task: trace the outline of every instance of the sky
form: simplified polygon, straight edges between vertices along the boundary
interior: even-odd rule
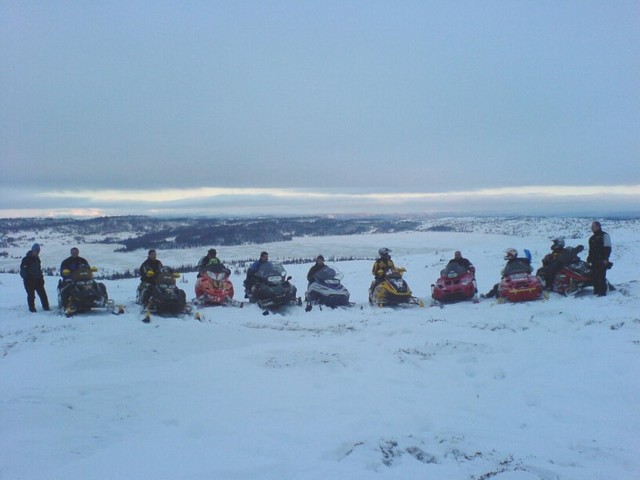
[[[442,212],[447,211],[525,213],[530,210],[607,213],[640,211],[640,5],[635,1],[453,1],[190,1],[1,1],[0,13],[0,216],[129,214],[229,214]]]

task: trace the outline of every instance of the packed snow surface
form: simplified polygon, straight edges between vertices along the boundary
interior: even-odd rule
[[[67,318],[56,311],[29,313],[19,275],[0,274],[0,479],[94,479],[458,479],[533,480],[640,479],[640,335],[639,232],[609,229],[614,244],[613,267],[608,276],[617,289],[604,298],[593,298],[590,291],[573,298],[550,294],[549,299],[519,304],[499,304],[493,299],[437,307],[392,309],[372,307],[367,302],[371,261],[337,262],[355,307],[334,309],[290,307],[284,312],[264,316],[258,306],[200,308],[200,322],[192,316],[169,318],[154,316],[148,325],[134,301],[137,280],[105,281],[110,297],[127,308],[121,316],[99,311]],[[218,248],[221,259],[256,257],[261,249],[269,249],[272,258],[354,254],[374,256],[380,246],[391,248],[396,265],[408,268],[405,277],[414,293],[429,305],[431,284],[457,248],[476,265],[479,291],[486,292],[498,279],[504,248],[531,249],[536,267],[550,246],[549,237],[494,235],[487,233],[412,233],[295,239],[281,244]],[[81,254],[106,272],[139,266],[146,254],[109,254],[103,246],[81,245]],[[197,262],[205,250],[158,252],[165,265]],[[69,243],[48,241],[41,253],[43,264],[58,265]],[[305,293],[308,264],[285,265],[301,296]],[[195,273],[187,273],[178,284],[193,298]],[[56,278],[46,277],[51,305],[56,306]],[[242,300],[242,274],[232,275],[237,299]],[[566,243],[587,245],[588,223],[583,237]]]

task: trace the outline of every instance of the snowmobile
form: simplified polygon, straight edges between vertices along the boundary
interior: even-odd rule
[[[555,276],[552,286],[552,291],[565,295],[570,294],[574,294],[587,287],[593,286],[593,278],[591,269],[588,263],[579,259],[576,262],[563,266]]]
[[[542,281],[536,276],[530,274],[530,263],[526,263],[513,263],[506,268],[499,286],[499,298],[512,302],[518,302],[536,300],[542,296],[543,288]]]
[[[215,264],[208,267],[207,270],[201,272],[195,284],[196,303],[200,305],[237,305],[242,306],[242,302],[233,301],[234,291],[233,283],[229,280],[230,271],[221,264]]]
[[[65,280],[60,280],[58,284],[58,302],[60,310],[68,316],[81,312],[85,312],[95,308],[115,309],[113,301],[108,298],[106,287],[103,283],[96,282],[93,278],[93,272],[97,271],[97,267],[91,267],[83,265],[79,267],[72,273],[70,278]]]
[[[342,306],[350,306],[349,299],[350,293],[341,283],[343,275],[340,271],[333,267],[325,265],[313,275],[313,281],[309,283],[305,296],[305,300],[307,303],[307,312],[313,304],[328,306],[332,308]]]
[[[377,284],[374,279],[369,290],[369,301],[371,305],[376,305],[380,307],[388,306],[413,305],[424,306],[424,303],[419,298],[412,296],[412,293],[407,283],[403,278],[403,273],[407,270],[402,268],[388,270],[385,275],[383,280]]]
[[[455,262],[449,262],[445,268],[440,272],[440,276],[431,287],[432,298],[435,303],[439,302],[444,303],[462,301],[475,298],[477,291],[475,276],[473,272]]]
[[[176,279],[180,277],[180,273],[174,271],[172,268],[164,266],[160,270],[155,276],[155,283],[150,288],[150,293],[147,301],[143,305],[148,313],[167,314],[173,314],[190,313],[191,309],[187,304],[185,292],[176,286]]]
[[[245,295],[249,300],[250,303],[255,303],[265,311],[289,305],[302,305],[301,298],[297,297],[297,288],[288,281],[292,278],[286,276],[286,271],[279,263],[271,262],[263,262],[253,276],[254,283],[246,290]]]
[[[564,295],[576,293],[585,288],[593,285],[593,279],[591,270],[588,264],[580,259],[577,255],[585,249],[581,244],[576,247],[565,247],[553,264],[541,267],[536,273],[540,278],[544,278],[550,269],[557,270],[551,284],[546,286],[553,291]]]

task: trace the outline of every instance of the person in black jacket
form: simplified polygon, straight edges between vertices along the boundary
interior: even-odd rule
[[[566,252],[564,239],[560,238],[555,238],[551,246],[551,252],[546,255],[542,260],[542,267],[537,270],[536,275],[543,280],[545,290],[552,290],[552,288],[555,277],[562,267],[563,265],[561,260]]]
[[[591,225],[591,230],[593,234],[589,240],[589,250],[587,262],[590,263],[594,280],[594,295],[599,296],[606,296],[607,288],[606,272],[612,265],[609,260],[612,249],[610,235],[602,230],[601,225],[598,221],[593,221]]]
[[[137,297],[141,305],[146,306],[147,303],[152,292],[152,289],[156,282],[157,275],[163,266],[162,262],[157,259],[157,254],[156,250],[152,249],[148,251],[148,258],[140,265],[139,272],[141,281],[137,291]]]
[[[504,259],[508,261],[507,262],[501,272],[502,278],[519,273],[531,273],[533,269],[528,258],[518,257],[518,251],[513,248],[508,248],[505,253]],[[482,294],[480,298],[490,298],[494,297],[499,298],[499,283],[496,283],[490,291],[486,294]]]
[[[317,272],[321,270],[325,266],[324,262],[324,258],[323,255],[319,255],[316,257],[316,261],[314,265],[312,266],[308,272],[307,277],[308,282],[311,283],[314,281],[314,277]]]
[[[27,300],[29,312],[36,313],[35,302],[35,294],[37,293],[40,299],[43,308],[46,312],[50,310],[49,303],[44,284],[44,278],[41,267],[41,261],[39,257],[40,249],[40,245],[35,243],[22,260],[20,267],[20,274],[24,284],[24,287],[27,293]]]
[[[449,261],[448,264],[454,263],[460,266],[475,275],[475,268],[471,262],[467,258],[463,257],[460,251],[455,251],[454,258]]]
[[[146,260],[142,263],[139,270],[141,281],[142,282],[154,284],[155,282],[155,276],[160,270],[163,266],[162,262],[157,259],[157,254],[156,250],[152,249],[148,251],[148,256]]]
[[[76,246],[70,249],[70,256],[61,262],[60,271],[62,277],[64,281],[70,280],[75,270],[82,266],[90,267],[88,261],[84,258],[79,256],[79,250]]]
[[[209,271],[213,271],[217,273],[225,272],[228,278],[231,274],[231,270],[224,266],[220,259],[217,257],[217,253],[216,249],[212,248],[208,250],[207,255],[201,258],[198,263],[196,267],[198,271],[197,277],[199,278],[203,272]]]
[[[90,267],[88,261],[84,258],[79,256],[79,250],[76,246],[70,249],[70,256],[62,261],[60,268],[61,279],[59,281],[57,286],[60,300],[60,305],[64,307],[68,307],[68,304],[73,274],[79,267],[83,266]]]

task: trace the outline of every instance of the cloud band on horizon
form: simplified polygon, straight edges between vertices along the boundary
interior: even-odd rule
[[[369,213],[510,213],[548,213],[550,208],[561,208],[565,211],[616,211],[637,212],[640,204],[640,185],[601,185],[579,186],[556,185],[489,188],[463,191],[434,192],[350,191],[278,188],[228,188],[206,187],[190,189],[128,190],[122,189],[82,190],[56,190],[41,192],[7,191],[7,187],[0,189],[0,198],[12,198],[12,208],[0,208],[0,216],[91,216],[133,214],[172,215],[263,215]]]

